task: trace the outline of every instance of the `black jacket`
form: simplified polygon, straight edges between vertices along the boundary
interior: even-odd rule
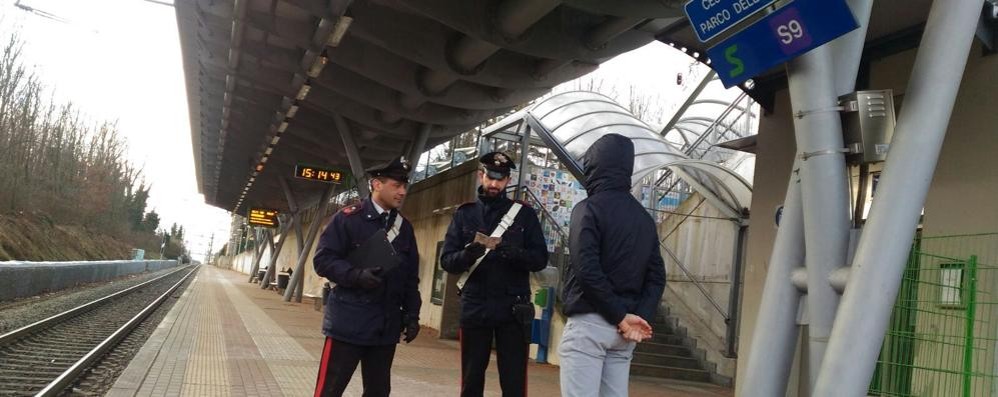
[[[588,198],[578,203],[572,211],[569,243],[570,263],[563,292],[564,314],[569,315],[597,312],[610,323],[616,325],[630,312],[652,322],[665,287],[665,271],[659,248],[656,226],[648,213],[630,193],[630,186],[634,156],[634,146],[630,140],[617,134],[609,134],[600,139],[588,149],[583,160]]]
[[[346,261],[351,252],[376,233],[384,233],[386,226],[369,198],[359,204],[346,207],[333,216],[320,238],[313,261],[316,274],[336,283],[328,298],[323,323],[323,334],[345,342],[365,346],[389,345],[398,343],[402,327],[406,320],[418,321],[421,302],[419,290],[419,258],[413,228],[410,222],[404,218],[399,235],[391,244],[404,259],[398,267],[382,275],[383,285],[375,289],[364,289],[359,286],[351,270],[362,265]],[[394,217],[403,215],[393,210],[387,222],[390,226],[394,221]]]
[[[535,210],[524,204],[503,236],[501,245],[509,245],[517,248],[517,254],[512,257],[504,257],[498,252],[489,252],[475,272],[470,276],[461,293],[462,304],[460,322],[462,327],[491,327],[513,321],[512,304],[518,300],[525,302],[530,300],[529,272],[543,270],[547,266],[548,255],[546,243]],[[463,248],[473,240],[477,231],[489,236],[514,202],[503,195],[496,198],[481,197],[477,201],[465,204],[458,208],[448,228],[441,257],[441,267],[449,273],[462,274],[473,265],[475,258],[468,258]]]

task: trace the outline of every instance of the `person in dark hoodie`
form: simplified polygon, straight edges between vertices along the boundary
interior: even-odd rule
[[[526,396],[526,380],[530,332],[529,325],[534,316],[530,295],[529,273],[546,268],[548,256],[547,248],[536,212],[524,203],[507,199],[505,189],[510,180],[510,170],[516,167],[510,157],[501,152],[493,152],[481,156],[480,183],[478,200],[463,205],[458,208],[447,230],[441,257],[441,266],[445,271],[463,276],[459,284],[461,298],[460,331],[461,365],[461,396],[481,397],[484,393],[485,375],[494,341],[502,393],[504,397]],[[501,236],[498,246],[492,251],[475,236],[479,233],[496,237]]]
[[[587,151],[583,159],[587,198],[576,205],[572,212],[569,243],[570,262],[563,291],[563,312],[568,318],[559,347],[562,396],[627,396],[630,363],[636,343],[651,337],[651,328],[646,320],[654,317],[665,287],[665,269],[660,253],[656,227],[651,217],[630,192],[634,155],[634,147],[632,141],[618,134],[608,134],[595,142]]]

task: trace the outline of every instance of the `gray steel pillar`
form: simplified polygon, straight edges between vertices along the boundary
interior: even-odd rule
[[[277,271],[277,261],[283,248],[283,246],[295,223],[298,222],[299,214],[294,214],[289,217],[289,224],[283,225],[277,245],[272,250],[270,265],[261,281],[260,286],[261,289],[266,289],[273,278]]]
[[[517,199],[526,199],[526,190],[525,179],[528,172],[528,168],[530,167],[529,156],[530,139],[531,133],[531,128],[522,123],[518,129],[522,132],[520,143],[521,145],[520,152],[517,188]]]
[[[368,197],[370,193],[369,187],[367,182],[366,173],[353,136],[348,124],[344,118],[338,114],[332,114],[336,127],[343,142],[346,154],[359,192],[362,197]]]
[[[901,281],[906,260],[948,125],[965,67],[983,0],[935,1],[932,5],[887,160],[878,185],[878,190],[856,252],[851,276],[843,295],[843,300],[820,376],[814,390],[814,396],[865,396],[869,385]]]
[[[809,369],[808,384],[812,386],[817,379],[835,317],[839,296],[828,282],[830,274],[846,264],[850,218],[850,192],[847,178],[843,137],[833,74],[835,61],[828,46],[822,46],[790,62],[787,67],[793,111],[797,149],[801,156],[800,183],[804,215],[806,256],[805,261],[808,273],[808,346]]]
[[[283,297],[284,301],[290,301],[292,297],[296,295],[296,292],[302,288],[303,274],[304,266],[307,260],[313,244],[324,214],[328,206],[328,203],[337,185],[331,183],[322,196],[317,205],[316,214],[309,228],[308,234],[305,239],[303,248],[299,255],[296,266]],[[297,293],[296,302],[301,302],[301,295]]]
[[[304,240],[303,225],[303,221],[300,214],[298,214],[298,221],[294,224],[295,230],[297,250],[298,255],[302,255],[304,251]]]
[[[416,170],[417,165],[422,153],[425,151],[425,147],[433,127],[433,124],[423,124],[418,135],[415,139],[411,148],[407,155],[407,159],[411,167],[410,178]]]
[[[739,396],[751,397],[760,396],[785,396],[796,345],[798,330],[796,320],[801,294],[791,282],[791,275],[796,268],[800,268],[804,261],[804,229],[800,182],[796,161],[784,201],[782,214],[768,268],[747,360],[743,365],[745,369],[739,390]]]
[[[872,10],[873,0],[846,0],[859,26],[858,28],[833,41],[829,45],[836,61],[836,67],[833,72],[836,96],[841,96],[853,92],[856,85],[857,76],[861,61],[861,56],[854,56],[862,53],[865,43],[870,17]]]
[[[264,239],[268,239],[270,235],[269,229],[265,229],[262,233],[259,231],[256,232],[257,239],[255,247],[255,257],[251,269],[249,276],[248,282],[252,282],[252,280],[257,273],[259,268],[259,265],[265,250],[265,247],[262,240]]]
[[[287,179],[283,177],[278,179],[286,198],[290,214],[290,223],[284,226],[283,231],[279,240],[277,247],[272,255],[271,265],[264,277],[261,288],[266,289],[270,281],[273,280],[277,272],[277,260],[287,236],[294,230],[301,230],[299,209],[296,198]],[[300,232],[298,233],[299,246],[301,243]]]

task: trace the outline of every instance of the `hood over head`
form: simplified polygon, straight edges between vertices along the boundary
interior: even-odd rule
[[[583,164],[585,179],[585,186],[589,195],[604,191],[618,190],[623,191],[629,191],[631,187],[631,177],[633,173],[634,155],[634,146],[631,140],[619,134],[607,134],[599,139],[588,149],[583,157]]]

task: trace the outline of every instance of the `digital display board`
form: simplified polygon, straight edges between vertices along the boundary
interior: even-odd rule
[[[250,208],[248,219],[250,225],[254,226],[269,227],[277,227],[278,223],[278,211],[269,209],[257,208]]]
[[[344,173],[339,170],[327,167],[323,167],[303,164],[297,164],[295,168],[295,177],[304,179],[337,184],[341,183],[344,178]]]

